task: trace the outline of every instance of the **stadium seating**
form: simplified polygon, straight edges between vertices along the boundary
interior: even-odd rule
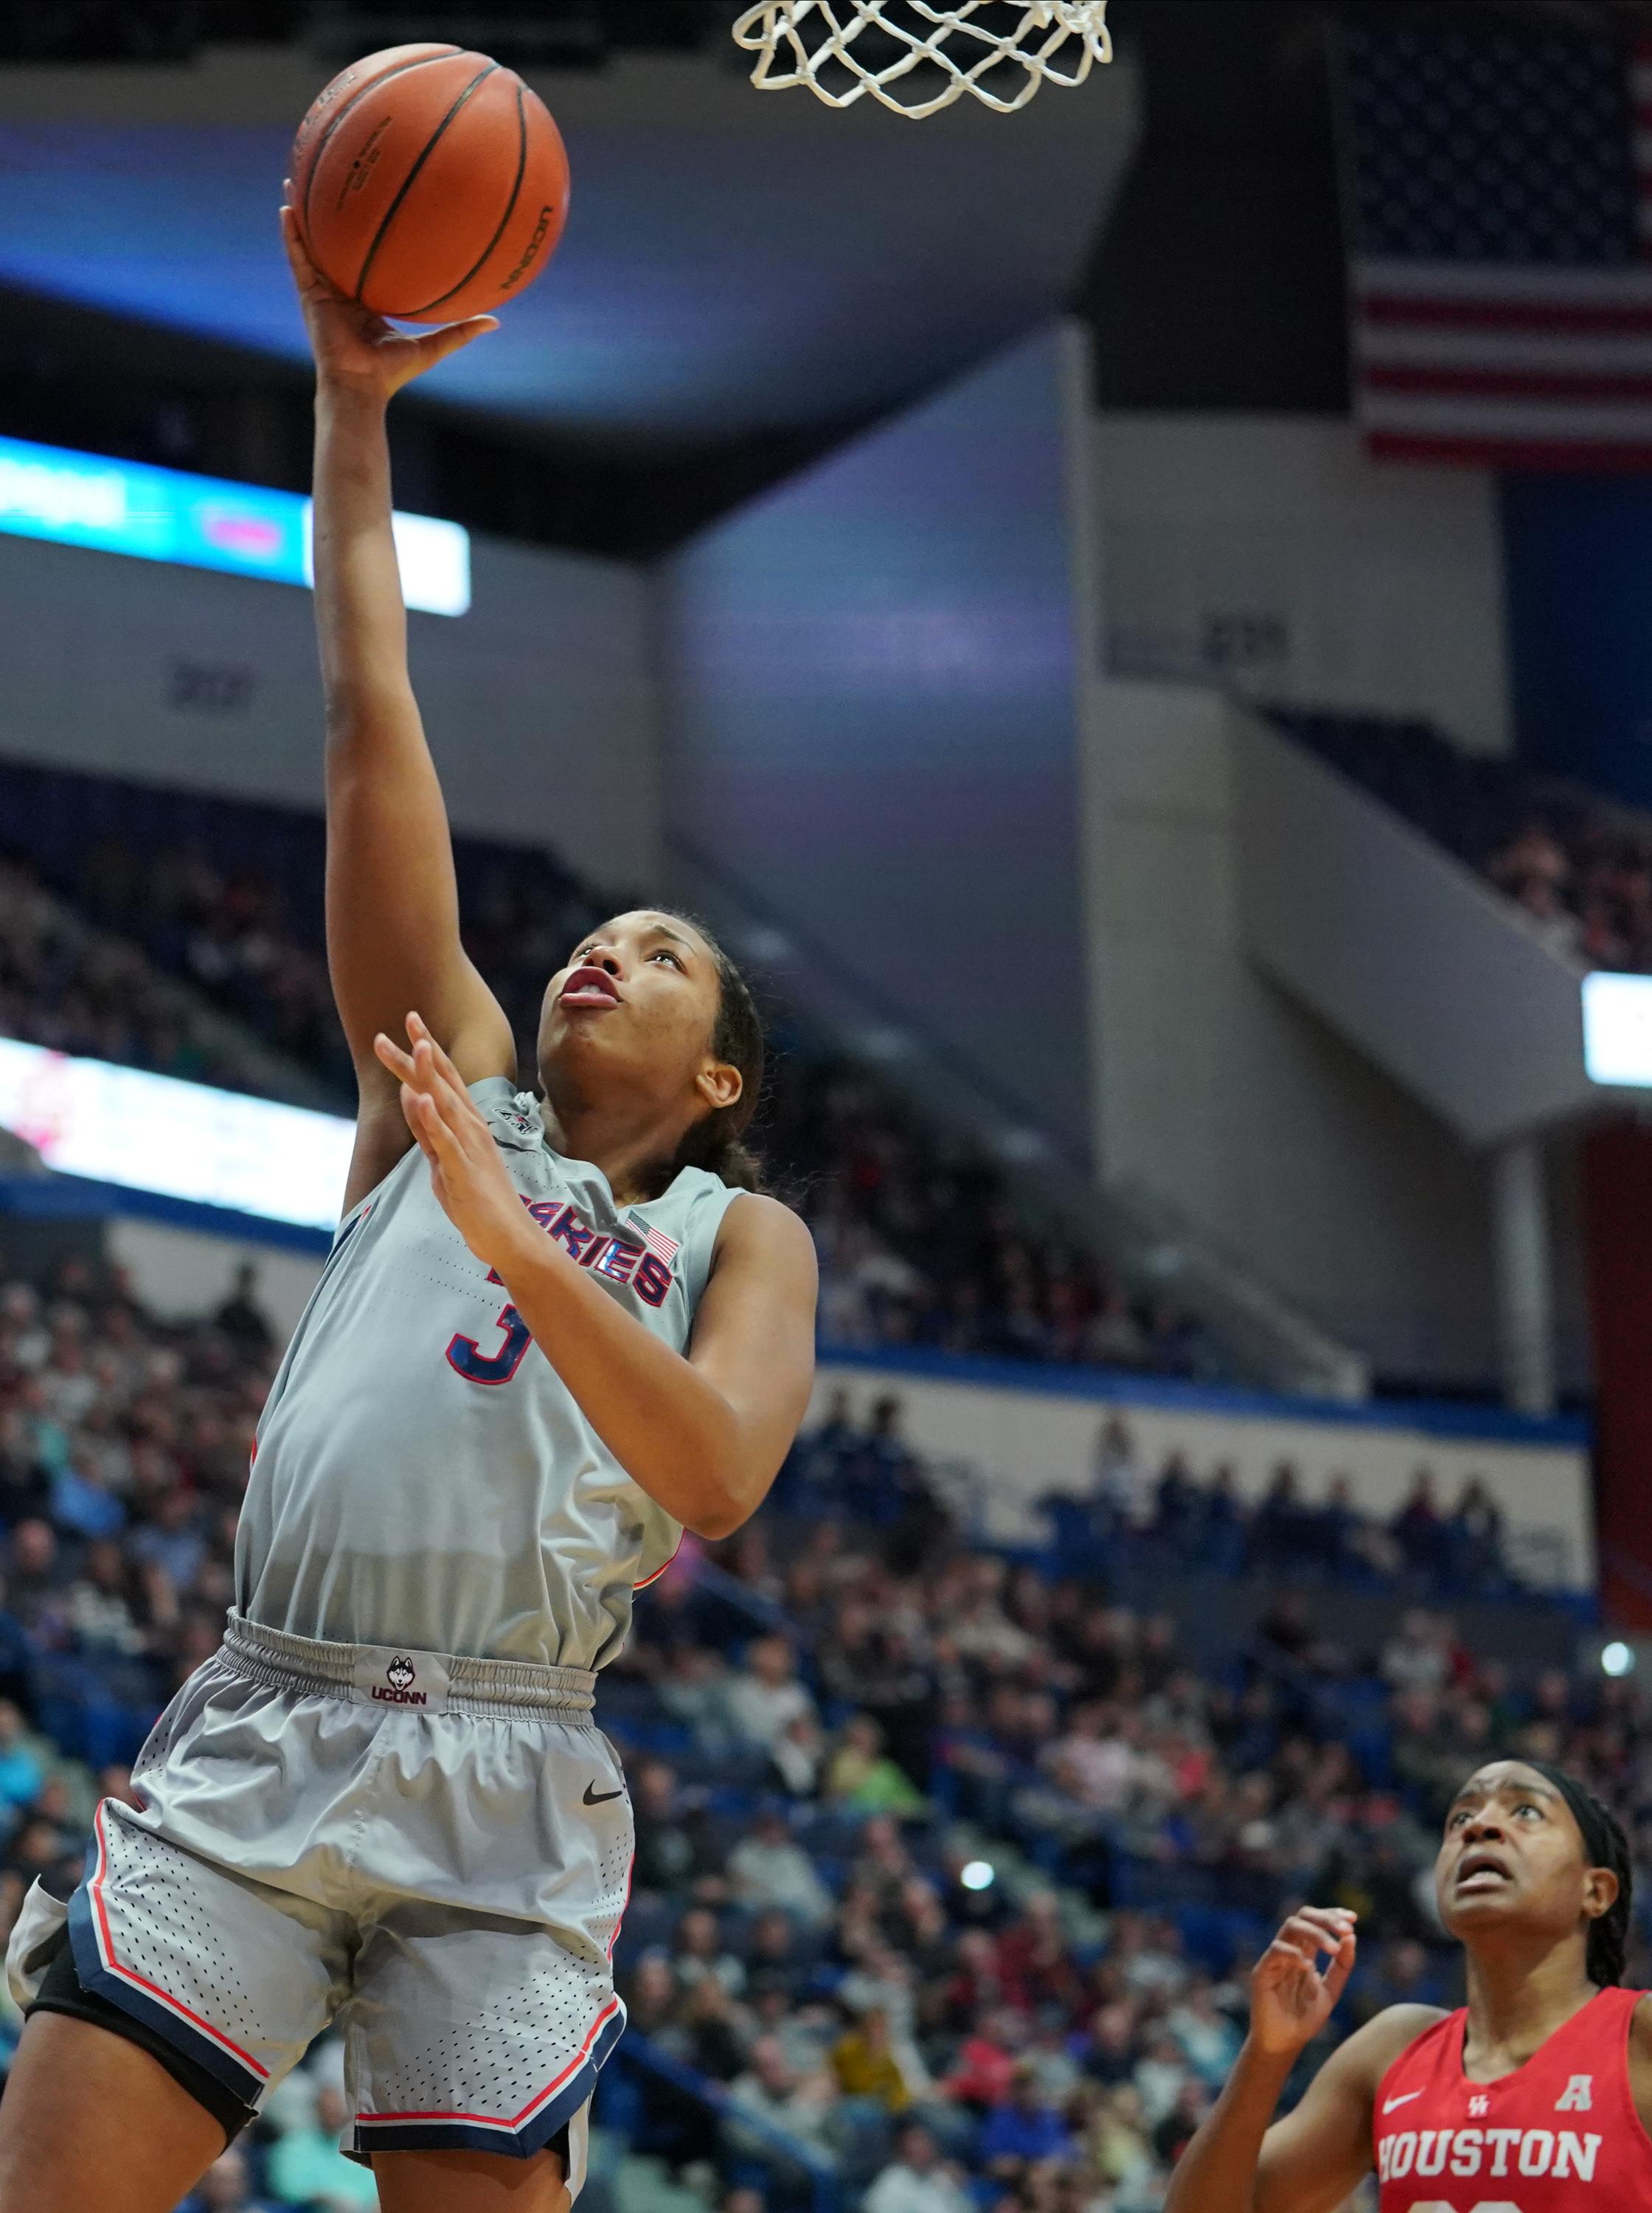
[[[868,2205],[869,2213],[954,2213],[1003,2204],[1147,2209],[1235,2047],[1247,1960],[1285,1899],[1307,1893],[1359,1906],[1366,1949],[1346,2019],[1398,1996],[1446,1991],[1452,1972],[1419,1887],[1444,1794],[1488,1748],[1515,1746],[1565,1759],[1640,1820],[1652,1721],[1631,1680],[1568,1672],[1576,1621],[1521,1590],[1502,1559],[1498,1505],[1479,1485],[1442,1511],[1419,1499],[1380,1527],[1350,1497],[1308,1510],[1285,1476],[1247,1513],[1212,1472],[1173,1462],[1144,1484],[1075,1472],[1072,1497],[1051,1500],[1047,1544],[1012,1552],[965,1543],[891,1418],[863,1430],[838,1411],[795,1450],[759,1522],[719,1548],[687,1544],[675,1570],[639,1605],[633,1644],[603,1680],[600,1719],[625,1751],[638,1824],[635,1889],[618,1959],[634,2026],[600,2092],[593,2204],[625,2213],[694,2213],[712,2197],[730,2208]],[[8,1920],[34,1872],[75,1875],[94,1794],[124,1794],[141,1736],[171,1690],[216,1643],[229,1591],[232,1528],[274,1348],[253,1293],[192,1324],[158,1322],[110,1271],[71,1259],[43,1285],[0,1281],[0,1902]],[[360,2183],[331,2149],[340,2112],[338,2051],[325,2043],[201,2205],[357,2203]],[[1256,1599],[1251,1630],[1198,1630],[1197,1594],[1211,1572]],[[1446,1606],[1474,1607],[1473,1657]]]
[[[1643,972],[1652,969],[1652,818],[1563,779],[1533,774],[1506,759],[1466,754],[1429,723],[1276,709],[1271,719],[1338,770],[1363,786],[1516,900],[1553,947],[1597,968]]]
[[[320,819],[300,813],[0,762],[0,811],[13,851],[13,874],[0,876],[0,1032],[349,1113],[355,1089],[320,946],[322,833]],[[808,1216],[822,1257],[822,1336],[844,1346],[891,1343],[1178,1375],[1222,1374],[1221,1349],[1150,1284],[1124,1282],[1102,1258],[1019,1217],[991,1162],[924,1127],[871,1071],[827,1052],[784,1008],[771,1008],[772,1068],[758,1134],[777,1185]],[[548,856],[460,838],[456,852],[469,951],[511,1014],[525,1070],[530,1068],[545,984],[581,936],[614,908]],[[123,991],[118,1014],[92,998],[77,970],[46,950],[6,960],[9,911],[26,894],[63,918],[63,935],[94,936],[136,975],[184,983],[193,1033],[210,1033],[218,1050],[185,1052],[177,1013],[159,1005],[159,989]]]

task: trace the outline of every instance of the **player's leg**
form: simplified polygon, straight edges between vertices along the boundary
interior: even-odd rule
[[[80,2213],[118,2205],[123,2213],[168,2213],[252,2117],[265,2092],[299,2061],[344,1997],[352,1925],[344,1917],[233,1872],[133,1825],[123,1809],[107,1800],[96,1810],[89,1874],[66,1906],[34,1887],[8,1946],[7,1978],[28,2016],[0,2111],[0,2213]]]
[[[0,2106],[0,2213],[86,2213],[89,2207],[119,2206],[124,2213],[169,2213],[225,2148],[226,2128],[146,2050],[102,2027],[54,2012],[33,2015],[24,2028]]]
[[[567,2213],[570,2204],[561,2158],[549,2149],[527,2161],[479,2152],[411,2152],[376,2154],[372,2161],[382,2213]]]

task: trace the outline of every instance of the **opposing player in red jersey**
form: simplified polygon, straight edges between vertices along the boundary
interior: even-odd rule
[[[1469,2005],[1454,2013],[1412,2003],[1386,2009],[1337,2049],[1291,2114],[1275,2123],[1273,2112],[1295,2059],[1328,2021],[1356,1961],[1355,1916],[1340,1909],[1303,1908],[1285,1923],[1255,1971],[1249,2036],[1220,2101],[1182,2155],[1165,2213],[1334,2213],[1375,2169],[1385,2213],[1652,2213],[1652,2010],[1642,1993],[1619,1988],[1630,1917],[1631,1860],[1623,1832],[1608,1811],[1572,1778],[1540,1763],[1506,1760],[1483,1766],[1464,1784],[1448,1814],[1434,1877],[1443,1922],[1466,1948]]]

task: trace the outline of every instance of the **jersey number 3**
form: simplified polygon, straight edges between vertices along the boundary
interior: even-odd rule
[[[506,1304],[497,1317],[496,1326],[505,1333],[498,1350],[485,1356],[474,1338],[455,1333],[447,1349],[446,1357],[452,1369],[467,1381],[479,1385],[497,1386],[509,1382],[518,1369],[532,1340],[530,1329],[513,1305]],[[491,1271],[490,1281],[502,1280]]]

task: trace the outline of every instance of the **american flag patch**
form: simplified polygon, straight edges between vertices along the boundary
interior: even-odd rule
[[[680,1244],[633,1215],[629,1218],[631,1226],[642,1238],[645,1249],[668,1267],[680,1250]]]

